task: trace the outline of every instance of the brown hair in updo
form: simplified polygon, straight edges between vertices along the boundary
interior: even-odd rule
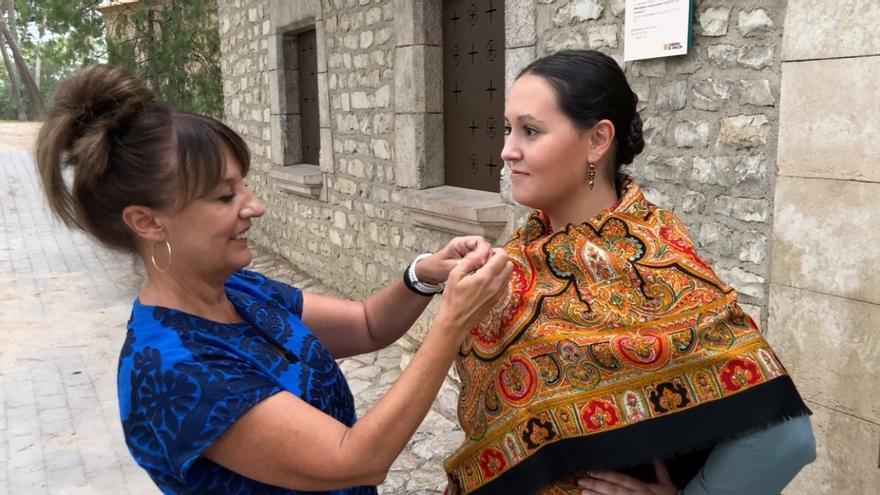
[[[84,68],[60,83],[54,101],[40,130],[36,145],[37,164],[50,207],[68,225],[79,227],[109,247],[131,252],[137,251],[138,245],[134,235],[124,223],[122,213],[127,206],[138,205],[161,211],[178,209],[207,194],[222,180],[225,166],[224,153],[229,153],[241,166],[242,176],[248,172],[249,152],[242,138],[221,122],[210,117],[182,112],[162,101],[136,78],[123,70],[104,63]],[[65,181],[64,167],[72,168],[72,181]]]
[[[614,163],[616,167],[631,163],[644,147],[642,120],[637,110],[638,98],[631,88],[622,69],[611,57],[595,50],[564,50],[533,61],[517,75],[533,74],[544,78],[554,90],[558,106],[578,129],[587,130],[604,118],[611,121],[615,129]]]

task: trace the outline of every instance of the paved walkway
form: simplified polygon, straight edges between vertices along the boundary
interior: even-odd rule
[[[144,472],[133,463],[122,438],[117,407],[115,385],[117,358],[138,281],[132,257],[105,250],[80,233],[66,228],[51,216],[42,195],[30,153],[23,149],[34,126],[24,128],[0,125],[0,143],[10,143],[3,132],[15,133],[15,145],[0,146],[0,348],[0,494],[159,494]],[[455,391],[448,384],[422,426],[394,466],[379,493],[438,493],[445,484],[441,461],[463,438],[455,423]],[[408,357],[400,348],[394,346],[376,353],[346,360],[340,363],[355,394],[359,415],[395,381]],[[253,266],[261,271],[314,292],[331,292],[275,255],[258,250]]]

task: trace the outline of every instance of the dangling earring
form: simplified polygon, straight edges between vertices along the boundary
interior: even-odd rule
[[[152,243],[151,254],[151,259],[152,263],[156,270],[162,273],[167,272],[171,265],[171,257],[172,251],[171,246],[169,241],[165,240],[164,243],[167,250],[168,262],[164,268],[160,268],[156,260],[155,255],[155,247],[157,243]]]
[[[589,168],[587,174],[587,180],[590,190],[593,190],[594,186],[594,183],[596,175],[595,167],[593,162],[588,162]]]

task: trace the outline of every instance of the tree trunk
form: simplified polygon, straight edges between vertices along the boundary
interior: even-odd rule
[[[44,110],[44,106],[42,97],[34,82],[27,65],[3,15],[0,15],[0,32],[11,50],[19,74],[25,86],[30,100],[38,114],[42,114]],[[15,15],[10,0],[5,0],[2,9],[0,9],[0,14]]]
[[[44,12],[42,22],[39,27],[39,43],[35,43],[35,55],[34,78],[38,91],[41,91],[42,69],[42,45],[45,35],[45,28],[47,20],[47,16]],[[11,31],[15,32],[14,27]]]
[[[157,34],[154,26],[156,11],[151,7],[147,6],[147,45],[146,50],[148,59],[147,61],[149,68],[149,78],[153,84],[153,90],[159,93],[162,92],[160,71],[158,64],[158,59],[155,52],[155,48],[158,43],[156,38]]]
[[[0,49],[10,82],[11,101],[14,108],[20,121],[27,121],[27,116],[20,97],[18,83],[14,68],[7,52],[5,43],[0,40]]]

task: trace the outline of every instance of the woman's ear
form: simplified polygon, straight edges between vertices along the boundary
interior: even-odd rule
[[[154,210],[147,207],[135,205],[129,205],[122,211],[122,218],[124,222],[135,235],[147,241],[154,242],[165,240],[166,236],[166,232],[160,220],[158,219]]]
[[[589,160],[593,163],[602,163],[607,155],[612,152],[613,145],[615,138],[615,129],[613,123],[607,119],[602,119],[593,126],[589,132],[589,152]]]

